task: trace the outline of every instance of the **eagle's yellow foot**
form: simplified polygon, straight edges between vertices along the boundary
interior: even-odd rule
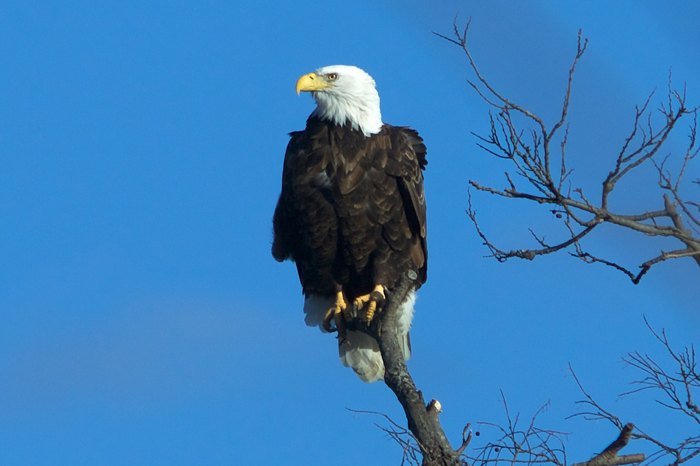
[[[364,319],[367,325],[371,323],[374,317],[376,311],[379,304],[382,304],[385,300],[384,285],[376,285],[371,293],[356,297],[353,303],[353,306],[356,311],[365,308],[365,312]]]
[[[342,291],[337,292],[334,304],[327,310],[323,320],[323,329],[328,332],[332,332],[331,321],[334,321],[336,328],[341,336],[344,337],[345,329],[345,323],[343,315],[348,309],[348,306],[343,295]]]

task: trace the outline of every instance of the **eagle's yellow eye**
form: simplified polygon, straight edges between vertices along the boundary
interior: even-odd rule
[[[337,73],[328,73],[327,76],[328,80],[333,81],[337,79]]]

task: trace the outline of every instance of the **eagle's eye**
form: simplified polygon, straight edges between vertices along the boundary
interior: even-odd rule
[[[327,79],[331,81],[332,81],[336,80],[338,76],[337,73],[331,73],[327,74]]]

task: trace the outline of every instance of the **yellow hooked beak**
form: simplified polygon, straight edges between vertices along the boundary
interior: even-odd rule
[[[299,78],[296,84],[296,92],[298,95],[303,91],[319,91],[330,87],[329,83],[325,80],[323,76],[320,76],[313,72],[304,75]]]

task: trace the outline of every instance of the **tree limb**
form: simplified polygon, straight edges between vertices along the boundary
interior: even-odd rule
[[[384,382],[393,392],[404,409],[409,429],[421,450],[424,466],[460,466],[465,463],[459,458],[464,448],[457,450],[452,448],[443,430],[438,417],[440,411],[439,404],[434,401],[426,405],[422,392],[418,390],[406,366],[398,338],[397,324],[398,310],[417,278],[417,274],[410,270],[401,277],[398,285],[388,298],[377,324],[367,330],[378,341],[385,368]]]
[[[668,356],[678,366],[674,372],[670,371],[647,355],[636,352],[629,353],[622,361],[642,372],[643,377],[633,383],[637,388],[624,393],[620,396],[629,396],[645,390],[653,390],[662,395],[657,401],[660,405],[677,413],[686,419],[691,419],[700,425],[700,410],[695,401],[694,391],[700,388],[700,373],[697,368],[694,348],[690,346],[681,351],[677,351],[672,348],[664,330],[656,332],[645,318],[646,324],[652,334],[664,347]],[[610,452],[630,439],[645,441],[657,449],[646,457],[647,465],[663,458],[668,458],[674,466],[680,465],[700,456],[700,435],[691,435],[677,441],[675,445],[648,434],[637,427],[633,433],[631,426],[625,435],[625,427],[616,415],[606,409],[587,392],[570,366],[570,371],[574,379],[585,399],[576,403],[585,406],[584,410],[570,417],[580,416],[587,420],[606,420],[621,430],[621,437],[603,452],[587,462],[580,464],[590,466],[602,466],[606,464],[627,464],[616,461],[626,461],[634,458],[634,455],[625,456],[617,456],[618,448],[614,455]],[[589,463],[599,457],[601,461],[612,458],[615,462],[609,463]]]
[[[645,460],[645,454],[637,454],[618,456],[617,453],[629,443],[634,426],[631,422],[624,426],[619,435],[615,440],[600,453],[587,461],[574,464],[573,466],[615,466],[639,463]]]
[[[571,255],[589,263],[600,263],[625,273],[636,285],[654,265],[667,260],[690,257],[700,266],[700,204],[682,198],[680,185],[691,161],[695,160],[700,149],[696,143],[698,109],[687,106],[685,89],[679,91],[674,89],[669,75],[666,99],[656,111],[657,118],[652,118],[653,112],[650,108],[653,92],[635,109],[632,128],[622,143],[612,168],[601,183],[600,199],[597,204],[588,199],[581,188],[564,190],[565,184],[570,186],[572,169],[567,167],[566,155],[569,130],[568,118],[575,71],[587,48],[588,42],[579,30],[575,55],[569,68],[560,115],[550,126],[538,115],[511,100],[493,86],[480,70],[469,48],[468,37],[470,20],[462,31],[454,24],[453,37],[435,34],[459,47],[476,79],[468,83],[489,107],[489,129],[486,135],[477,135],[477,145],[489,154],[510,164],[511,170],[505,173],[508,188],[501,189],[483,185],[473,179],[468,182],[477,190],[509,199],[520,199],[547,206],[557,217],[562,219],[569,236],[549,246],[533,233],[541,248],[504,249],[495,245],[477,223],[475,213],[470,204],[468,214],[480,237],[496,259],[502,261],[512,258],[528,259],[570,248],[576,249]],[[580,242],[603,222],[649,236],[676,239],[684,245],[684,249],[664,250],[641,262],[638,273],[610,259],[602,258],[583,250]],[[664,193],[661,197],[662,207],[630,213],[616,212],[610,204],[611,194],[630,173],[653,163],[659,174],[659,186]],[[664,168],[664,163],[659,164],[654,160],[667,144],[678,124],[687,117],[692,118],[687,145],[678,175],[675,179]],[[553,160],[552,152],[558,143],[559,149],[558,168]],[[524,187],[516,185],[513,174],[517,174]],[[580,198],[572,198],[572,191]]]

